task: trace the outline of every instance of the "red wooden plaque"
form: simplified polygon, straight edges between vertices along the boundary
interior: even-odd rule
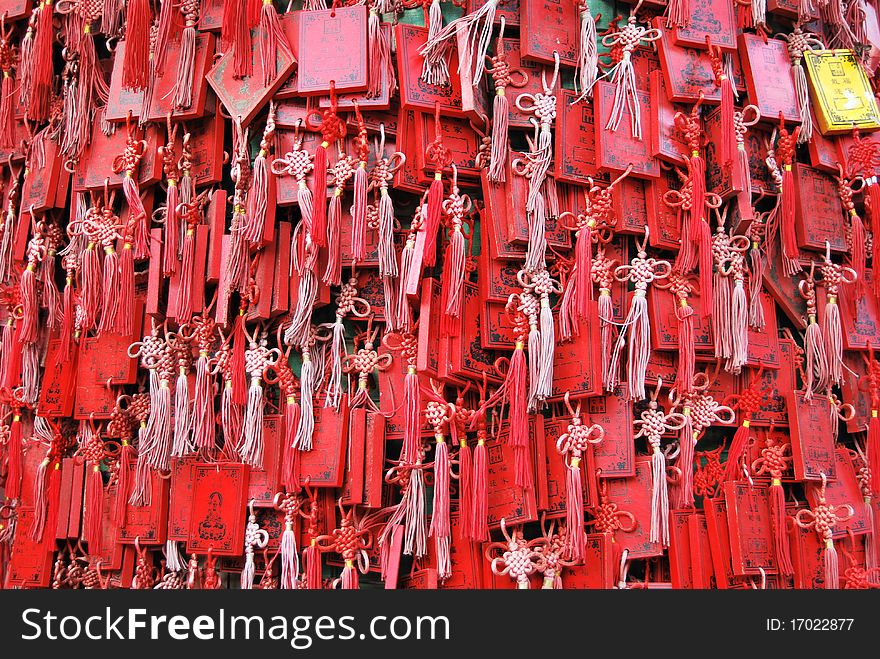
[[[207,553],[210,548],[215,555],[238,555],[242,553],[247,502],[248,466],[243,464],[225,463],[196,463],[192,468],[193,486],[190,528],[187,550],[192,553]]]

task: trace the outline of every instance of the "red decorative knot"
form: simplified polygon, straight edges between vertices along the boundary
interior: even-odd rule
[[[570,466],[577,468],[584,453],[588,450],[589,446],[597,444],[603,440],[605,432],[602,426],[598,424],[587,426],[583,425],[578,411],[567,428],[567,432],[560,436],[557,442],[556,448],[561,455],[569,457]]]
[[[631,512],[620,510],[618,505],[610,500],[607,491],[607,486],[603,480],[600,490],[600,501],[598,506],[596,507],[592,523],[596,531],[602,533],[613,533],[619,530],[625,532],[633,531],[637,527],[637,522],[634,516]]]
[[[822,484],[817,490],[817,504],[810,510],[799,510],[795,516],[795,523],[802,529],[813,529],[828,546],[831,542],[833,530],[836,525],[847,521],[853,516],[854,510],[849,504],[839,505],[829,505],[825,498],[826,478],[822,473]]]
[[[200,10],[200,0],[182,0],[179,9],[184,19],[186,27],[194,27],[198,23]]]
[[[702,145],[702,129],[700,113],[699,109],[702,103],[703,98],[701,93],[698,101],[692,108],[689,114],[682,112],[677,112],[674,116],[674,126],[684,135],[686,144],[691,151],[685,156],[695,156],[699,155]]]
[[[134,127],[129,124],[128,135],[125,147],[122,154],[116,157],[113,162],[113,171],[117,174],[123,173],[128,177],[133,177],[136,171],[140,161],[144,156],[147,146],[146,140],[136,140]]]
[[[766,474],[770,476],[773,481],[773,485],[779,485],[783,474],[789,467],[792,460],[790,443],[782,443],[776,442],[773,438],[768,435],[764,447],[761,452],[761,457],[757,458],[752,464],[752,470],[755,475],[761,476]]]
[[[517,582],[519,588],[528,588],[529,577],[542,567],[541,557],[524,538],[521,530],[516,529],[508,535],[505,525],[501,527],[507,542],[494,542],[487,546],[486,551],[487,560],[493,553],[499,552],[502,554],[491,559],[490,567],[493,573],[499,576],[509,576]]]
[[[426,404],[425,415],[426,420],[433,429],[435,436],[441,438],[445,433],[447,425],[451,418],[450,409],[447,404],[432,400]]]
[[[306,178],[310,175],[314,168],[313,160],[314,156],[301,148],[302,138],[297,138],[294,149],[280,158],[276,158],[272,163],[271,167],[274,174],[278,176],[284,175],[294,177],[300,187],[305,187],[307,184]]]
[[[699,496],[708,497],[714,496],[718,486],[722,481],[725,471],[721,463],[721,455],[724,445],[710,451],[695,453],[695,463],[697,466],[693,478],[693,492]],[[704,459],[706,463],[701,463],[699,459]]]
[[[251,341],[249,347],[245,352],[245,369],[249,376],[253,380],[260,380],[266,372],[270,366],[275,365],[271,358],[273,352],[266,347],[266,339],[262,338],[259,343]]]
[[[714,423],[731,424],[735,419],[735,413],[730,407],[722,405],[707,391],[697,389],[691,395],[690,401],[691,407],[690,411],[692,427],[696,436]]]
[[[784,124],[780,125],[778,141],[775,152],[777,161],[781,163],[785,168],[790,169],[793,162],[799,128],[795,128],[794,133],[789,133]]]
[[[353,176],[357,162],[352,156],[341,156],[330,169],[330,173],[333,178],[335,190],[334,194],[337,196],[342,196],[345,187],[347,183]]]

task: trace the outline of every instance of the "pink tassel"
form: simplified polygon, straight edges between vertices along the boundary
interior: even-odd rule
[[[434,463],[434,479],[432,517],[429,535],[435,539],[436,554],[438,577],[443,580],[448,578],[451,574],[450,551],[450,496],[449,492],[450,470],[449,447],[442,435],[437,435],[436,447]]]
[[[119,257],[119,297],[115,331],[122,336],[131,336],[134,332],[135,295],[135,281],[133,246],[127,237]]]
[[[20,498],[23,472],[23,458],[22,435],[21,419],[19,410],[15,410],[9,429],[7,444],[7,467],[5,487],[5,497],[10,500]]]
[[[280,52],[286,58],[291,58],[292,54],[285,35],[281,27],[279,19],[272,0],[262,0],[262,8],[260,14],[260,57],[261,61],[263,86],[270,87],[277,78],[277,57]]]
[[[406,504],[405,513],[404,547],[402,552],[406,555],[413,555],[418,558],[424,556],[427,550],[427,532],[425,518],[425,492],[424,477],[421,468],[415,468],[410,471],[409,482],[405,499]]]
[[[835,590],[839,589],[839,564],[838,555],[832,538],[828,536],[825,540],[824,560],[825,558],[825,587],[829,590]]]
[[[781,482],[778,478],[773,478],[770,487],[770,502],[775,548],[780,570],[785,577],[794,574],[790,556],[790,550],[786,525],[784,492]]]
[[[678,338],[679,350],[678,369],[676,379],[676,384],[683,391],[687,391],[693,381],[695,366],[695,352],[694,347],[695,343],[693,322],[694,310],[688,303],[687,298],[678,298],[678,305],[675,311],[678,322]]]
[[[98,554],[102,548],[103,520],[103,502],[104,494],[102,477],[99,465],[95,463],[87,474],[86,493],[85,528],[84,538],[91,553]]]
[[[214,448],[215,442],[214,411],[213,383],[208,364],[208,352],[201,351],[196,363],[196,375],[194,387],[193,412],[193,441],[197,450],[210,450]]]
[[[101,267],[95,243],[89,242],[87,248],[83,251],[80,273],[81,279],[79,287],[80,295],[80,306],[83,315],[82,322],[82,331],[87,331],[95,326],[101,301]]]
[[[322,589],[322,575],[321,552],[317,547],[313,539],[310,546],[306,548],[303,554],[305,566],[306,586],[309,589]]]
[[[298,584],[299,572],[299,560],[297,552],[297,543],[291,522],[286,520],[284,530],[281,541],[281,589],[296,589]]]
[[[183,457],[189,449],[189,439],[193,421],[189,401],[187,367],[181,365],[175,387],[175,415],[171,457]]]
[[[196,49],[196,25],[199,19],[199,2],[184,2],[180,7],[185,19],[185,26],[182,33],[180,50],[178,56],[177,81],[173,103],[175,110],[189,109],[192,105],[193,101]]]
[[[585,548],[584,519],[583,511],[584,507],[584,499],[580,461],[580,457],[573,456],[566,466],[566,523],[567,527],[566,542],[567,558],[580,563],[583,559]]]
[[[240,452],[241,460],[255,469],[263,469],[263,453],[264,449],[263,430],[264,391],[259,377],[252,377],[248,393],[247,405],[244,418],[243,441]]]
[[[465,437],[459,437],[458,461],[459,479],[459,507],[459,538],[463,540],[469,539],[471,535],[474,497],[472,477],[473,473],[473,459],[471,450]]]
[[[29,263],[21,275],[20,284],[22,315],[19,330],[19,339],[26,343],[33,343],[37,340],[38,319],[39,313],[36,292],[36,284],[35,263]]]
[[[119,258],[112,245],[108,245],[103,248],[105,253],[103,271],[103,291],[102,314],[99,329],[101,333],[111,331],[117,327],[117,321],[121,291],[120,287]]]
[[[666,465],[665,456],[658,445],[653,447],[652,460],[652,508],[650,538],[651,542],[660,542],[665,548],[669,543],[669,511],[668,488],[666,477]]]
[[[487,520],[488,514],[488,453],[485,443],[484,430],[478,434],[478,442],[473,454],[473,507],[471,519],[472,524],[470,538],[478,542],[486,542],[489,537]]]
[[[314,427],[314,414],[312,398],[314,387],[315,367],[309,354],[306,350],[302,356],[302,364],[300,376],[300,414],[299,423],[293,445],[300,451],[311,451]]]
[[[401,459],[406,464],[416,464],[419,459],[419,445],[421,441],[420,433],[421,419],[421,391],[415,366],[409,366],[404,381],[404,413],[405,417],[404,434]]]
[[[193,296],[193,280],[195,264],[195,230],[193,226],[188,226],[186,232],[183,244],[183,255],[177,292],[177,320],[181,323],[187,322],[192,318]]]
[[[841,383],[843,378],[843,345],[842,330],[839,306],[835,296],[829,295],[825,309],[823,321],[823,335],[825,343],[825,352],[828,362],[828,376],[830,385],[836,385]]]

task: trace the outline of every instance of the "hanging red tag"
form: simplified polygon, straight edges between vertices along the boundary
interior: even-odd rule
[[[116,541],[125,544],[134,544],[136,537],[140,545],[161,545],[166,541],[168,525],[169,481],[157,471],[150,470],[151,503],[147,506],[137,507],[130,504],[129,499],[135,484],[137,466],[136,461],[124,455],[120,469],[127,469],[123,481],[128,485],[126,493],[119,492],[116,497],[121,497],[122,514],[117,523]]]
[[[365,447],[367,427],[367,409],[359,408],[351,411],[350,415],[347,452],[345,461],[344,482],[341,498],[344,505],[363,504]]]
[[[363,494],[363,504],[370,508],[382,508],[382,489],[384,481],[385,447],[385,417],[380,414],[369,412],[367,416],[366,423],[364,463],[365,467]]]
[[[281,467],[284,449],[283,444],[284,431],[282,417],[277,414],[266,414],[263,419],[263,436],[264,448],[262,469],[251,469],[248,474],[247,493],[247,503],[253,502],[255,507],[271,507],[276,493],[280,490]]]
[[[200,32],[196,38],[196,48],[194,58],[192,101],[188,107],[175,107],[178,73],[176,63],[181,56],[181,41],[168,40],[165,45],[167,49],[166,61],[175,64],[156,71],[150,94],[150,104],[146,114],[148,121],[163,122],[170,113],[173,119],[181,121],[190,121],[203,116],[206,111],[206,101],[208,100],[206,74],[211,66],[215,48],[215,36],[208,32]],[[213,106],[214,98],[209,101]]]
[[[168,530],[168,541],[184,542],[188,540],[192,514],[193,496],[193,467],[196,461],[194,457],[172,459],[171,466]]]
[[[722,0],[689,0],[689,14],[686,26],[673,28],[675,42],[679,45],[697,48],[705,48],[707,37],[711,38],[712,45],[725,50],[736,50],[736,23],[734,13],[734,4]]]
[[[799,108],[791,71],[790,59],[786,42],[776,39],[766,39],[761,36],[750,34],[740,34],[737,42],[743,65],[750,102],[758,106],[762,117],[771,122],[778,122],[781,111],[786,122],[800,123]]]
[[[609,500],[618,505],[618,510],[631,513],[635,521],[635,527],[629,532],[619,529],[614,532],[614,539],[617,551],[628,549],[628,558],[646,558],[663,555],[663,549],[659,542],[650,542],[652,481],[651,460],[647,458],[637,458],[635,462],[635,476],[631,478],[605,480]]]
[[[593,103],[575,102],[579,94],[569,90],[561,90],[557,93],[556,128],[557,138],[554,142],[554,175],[558,181],[587,185],[590,177],[599,180],[608,180],[608,173],[600,172],[598,165],[594,108]]]
[[[39,402],[40,414],[49,417],[63,417],[72,415],[74,402],[75,380],[77,369],[77,350],[73,350],[71,359],[59,364],[57,355],[61,345],[61,339],[50,339],[48,343],[45,360],[46,367],[43,374]]]
[[[564,567],[562,574],[563,589],[598,589],[607,590],[613,588],[615,583],[615,572],[619,567],[614,556],[612,535],[608,533],[592,533],[586,535],[583,565]]]
[[[841,313],[843,333],[843,345],[846,350],[868,350],[880,345],[880,307],[875,297],[869,293],[855,299],[854,305],[846,304],[841,306]],[[871,291],[873,286],[873,269],[866,269],[865,274],[866,291]],[[822,315],[827,304],[824,288],[819,290],[819,308]]]
[[[450,344],[450,366],[453,374],[466,379],[479,380],[485,375],[489,382],[500,383],[501,381],[494,367],[496,355],[482,348],[480,340],[483,320],[481,316],[482,305],[477,285],[465,280],[464,285],[464,299],[462,313],[462,331],[456,336],[451,337]]]
[[[708,534],[711,550],[712,564],[714,569],[716,586],[720,589],[738,588],[740,585],[733,570],[731,558],[731,547],[727,511],[727,504],[723,496],[712,499],[703,499]]]
[[[602,395],[600,326],[597,302],[590,300],[588,318],[580,322],[580,333],[568,342],[557,344],[554,352],[552,400],[560,400],[568,392],[574,400],[581,397]]]
[[[669,558],[670,580],[674,589],[696,589],[694,576],[695,568],[691,546],[691,518],[695,515],[694,511],[686,510],[670,510],[669,525],[670,540],[669,551]]]
[[[240,118],[243,126],[247,126],[269,101],[275,92],[291,74],[296,66],[293,56],[280,47],[276,53],[276,65],[277,77],[268,87],[263,85],[259,74],[239,79],[234,77],[233,54],[231,48],[222,56],[206,75],[206,79],[231,118]],[[262,70],[259,58],[261,35],[256,31],[251,55],[253,71],[258,72]]]
[[[763,366],[769,369],[778,369],[780,365],[780,357],[775,306],[770,296],[765,293],[760,293],[760,302],[764,310],[765,326],[761,331],[757,331],[750,327],[748,331],[748,347],[746,365],[753,367]]]
[[[488,522],[490,529],[499,529],[501,517],[505,519],[505,524],[509,526],[538,520],[538,515],[535,488],[524,489],[517,486],[515,482],[513,449],[508,444],[509,429],[505,427],[497,436],[487,440],[489,481],[493,486],[489,488],[488,511]],[[538,417],[529,416],[529,442],[533,451],[529,451],[530,469],[534,470],[535,463],[533,454],[538,436],[544,437],[537,431]]]
[[[192,553],[207,553],[210,548],[214,555],[237,555],[241,553],[244,540],[244,521],[249,467],[243,464],[219,463],[212,464],[197,463],[192,467],[193,487],[193,499],[187,550]]]
[[[611,115],[615,96],[615,85],[602,81],[596,84],[594,97],[597,119],[595,123],[596,137],[596,162],[602,168],[618,172],[622,172],[632,165],[630,174],[637,177],[658,178],[660,174],[659,162],[650,154],[650,146],[653,139],[654,127],[651,121],[642,121],[642,139],[635,138],[629,129],[631,121],[629,108],[625,108],[622,114],[621,127],[617,132],[605,129]],[[651,103],[650,94],[646,91],[636,90],[641,116],[651,117]]]
[[[555,2],[551,0],[520,0],[521,24],[520,41],[523,58],[535,60],[552,66],[557,55],[562,66],[576,67],[579,50],[579,21],[577,4],[573,2]]]
[[[650,82],[651,106],[652,111],[651,120],[655,129],[652,134],[653,138],[651,149],[652,155],[666,161],[685,167],[685,156],[688,152],[682,133],[675,125],[674,117],[677,112],[686,111],[685,107],[674,103],[670,101],[665,82],[661,71],[655,71],[651,73]]]
[[[52,575],[53,555],[55,545],[50,533],[45,534],[41,541],[35,542],[28,531],[33,523],[36,511],[31,507],[19,506],[16,510],[17,519],[16,524],[19,530],[15,535],[11,550],[4,587],[9,588],[15,587],[26,588],[47,588],[50,584]]]
[[[313,450],[299,452],[300,484],[308,477],[310,487],[335,488],[343,486],[346,450],[349,430],[347,398],[343,397],[339,411],[329,407],[315,408],[315,424],[313,436]]]
[[[367,5],[355,5],[350,7],[342,6],[327,10],[300,12],[299,19],[298,67],[297,75],[298,93],[305,95],[329,94],[332,83],[337,93],[366,91],[368,80],[367,53]]]
[[[728,523],[730,531],[731,556],[734,573],[741,576],[760,575],[762,570],[767,574],[775,574],[777,570],[777,560],[774,552],[768,486],[764,484],[750,484],[746,482],[726,482],[723,487],[727,505]]]
[[[816,397],[811,401],[805,401],[803,393],[795,391],[786,391],[785,398],[789,413],[793,462],[797,480],[821,481],[823,472],[829,481],[837,478],[834,451],[834,445],[827,399]]]
[[[796,208],[795,221],[799,247],[811,249],[824,253],[827,243],[833,252],[841,253],[848,251],[844,227],[844,218],[840,210],[840,201],[835,180],[829,175],[800,163],[795,163],[793,170],[796,194],[795,198]]]

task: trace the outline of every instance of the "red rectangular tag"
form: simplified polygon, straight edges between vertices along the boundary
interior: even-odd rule
[[[522,58],[535,60],[552,66],[557,55],[562,66],[576,67],[579,50],[578,11],[575,3],[552,0],[520,0],[521,27],[520,32]]]
[[[190,527],[187,549],[189,553],[207,553],[210,548],[214,555],[241,555],[244,539],[244,527],[249,466],[243,464],[225,463],[195,463],[192,468],[193,485]]]
[[[310,487],[337,488],[343,486],[345,459],[349,427],[347,398],[343,397],[339,410],[329,407],[315,407],[315,424],[313,436],[313,450],[300,452],[300,483],[309,477]]]
[[[609,500],[617,505],[619,510],[631,513],[635,520],[635,528],[628,532],[619,529],[614,532],[614,541],[618,551],[627,549],[629,558],[646,558],[663,555],[663,549],[660,543],[650,541],[652,483],[651,460],[647,458],[636,458],[635,463],[635,476],[631,478],[613,479],[605,480]]]
[[[619,386],[611,393],[589,398],[585,401],[591,423],[597,423],[605,429],[605,435],[602,441],[593,447],[593,454],[598,477],[603,478],[616,478],[631,477],[635,475],[632,402],[627,399],[625,386]]]
[[[338,6],[330,10],[302,11],[299,16],[298,71],[298,93],[305,95],[328,94],[333,84],[337,92],[361,92],[367,90],[367,5]]]
[[[689,5],[687,27],[674,27],[675,40],[677,44],[697,48],[705,48],[707,37],[711,39],[711,44],[725,50],[736,50],[736,26],[734,14],[734,4],[722,0],[697,0]]]
[[[583,565],[564,567],[562,575],[563,587],[569,589],[600,589],[607,590],[613,588],[615,581],[614,575],[617,568],[614,554],[613,539],[611,533],[592,533],[586,535]]]
[[[785,398],[789,413],[793,463],[797,480],[820,481],[822,472],[830,480],[837,478],[833,441],[828,408],[828,400],[817,396],[810,401],[805,401],[803,393],[796,391],[786,391]]]
[[[498,435],[487,440],[489,497],[488,504],[488,523],[491,528],[500,528],[500,520],[504,517],[506,525],[510,526],[538,520],[536,493],[534,488],[522,489],[515,484],[513,449],[508,444],[509,429],[505,427]],[[529,442],[533,449],[536,441],[536,416],[532,415],[529,418]],[[529,468],[534,473],[534,457],[531,450],[529,456],[530,463]]]
[[[650,154],[650,145],[653,139],[654,128],[651,121],[647,119],[641,120],[642,139],[633,136],[629,108],[623,112],[619,128],[616,132],[606,129],[614,104],[615,86],[602,80],[596,86],[594,93],[594,101],[596,109],[596,147],[597,163],[600,167],[617,172],[622,172],[632,165],[631,175],[637,177],[658,178],[660,174],[659,162]],[[641,116],[646,119],[652,115],[650,94],[646,91],[636,90]]]
[[[786,42],[776,39],[764,39],[760,36],[751,34],[739,34],[737,43],[743,64],[748,91],[749,100],[759,107],[762,118],[772,123],[779,121],[779,115],[781,111],[785,121],[797,123],[800,121],[798,104],[791,69],[791,65]]]
[[[794,163],[793,176],[795,186],[796,232],[799,247],[824,252],[828,243],[832,252],[846,252],[848,249],[846,241],[843,216],[835,180],[829,175],[801,163]]]
[[[164,544],[167,536],[168,518],[169,482],[156,471],[150,470],[150,478],[151,504],[137,508],[128,502],[135,484],[137,467],[136,460],[123,459],[122,469],[127,470],[124,482],[128,484],[127,491],[118,493],[117,498],[121,511],[116,534],[116,542],[133,545],[137,537],[139,544],[152,546]]]
[[[568,392],[572,398],[602,395],[600,340],[600,322],[597,302],[591,301],[589,305],[588,319],[580,321],[579,334],[570,341],[556,344],[554,354],[552,398],[561,400]]]
[[[173,541],[184,542],[188,540],[192,513],[193,495],[193,466],[196,461],[194,457],[172,459],[171,466],[168,531],[168,539]]]
[[[205,75],[210,67],[215,50],[215,36],[208,32],[200,32],[196,38],[193,75],[191,103],[188,107],[175,107],[175,99],[178,82],[177,63],[181,56],[182,40],[169,39],[166,43],[167,52],[166,67],[157,70],[152,84],[149,107],[146,118],[150,121],[165,121],[169,114],[176,120],[191,121],[204,115],[206,110],[207,86]]]
[[[607,174],[600,172],[598,166],[595,118],[593,104],[581,101],[575,102],[578,94],[572,91],[563,89],[557,93],[556,136],[554,143],[554,176],[561,182],[588,184],[590,178],[605,180],[609,178]]]
[[[235,78],[232,63],[233,54],[231,48],[222,56],[206,75],[208,82],[231,117],[240,118],[243,126],[247,126],[271,98],[274,93],[292,73],[296,65],[294,58],[278,48],[276,52],[276,65],[277,77],[269,87],[263,86],[261,76],[262,66],[259,56],[262,36],[258,30],[254,30],[251,57],[254,75],[241,79]]]
[[[5,588],[21,587],[46,588],[50,585],[52,574],[53,554],[55,546],[50,534],[44,534],[44,539],[36,543],[27,531],[32,526],[35,516],[34,508],[21,506],[16,510],[18,531],[15,535],[12,544],[8,567],[5,573]]]
[[[382,489],[384,481],[385,449],[385,417],[373,412],[367,414],[367,419],[365,449],[365,469],[363,495],[363,504],[367,507],[379,509],[382,505]]]
[[[263,465],[262,469],[251,468],[248,473],[247,494],[247,502],[253,501],[256,507],[271,507],[276,493],[281,489],[280,481],[283,452],[284,422],[281,415],[275,414],[267,415],[263,418],[263,440],[264,444]]]
[[[764,484],[750,484],[746,482],[728,482],[724,483],[724,494],[727,505],[728,523],[730,531],[731,556],[734,573],[741,576],[761,574],[761,568],[769,575],[777,572],[777,564],[773,542],[768,486]]]

